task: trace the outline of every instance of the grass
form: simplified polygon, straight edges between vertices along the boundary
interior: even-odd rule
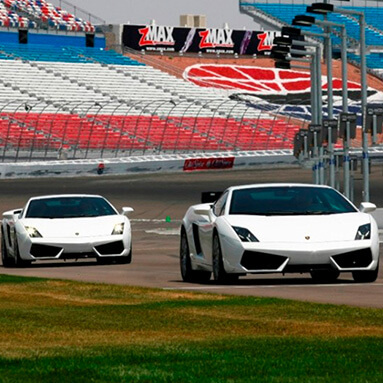
[[[218,382],[383,382],[383,310],[317,304],[265,298],[253,298],[148,289],[132,287],[4,276],[0,276],[0,382]]]

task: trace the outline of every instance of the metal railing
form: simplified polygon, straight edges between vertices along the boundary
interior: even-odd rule
[[[63,8],[74,15],[81,18],[82,19],[90,22],[93,24],[105,25],[106,21],[103,19],[93,14],[88,11],[83,9],[72,3],[66,0],[50,0],[51,3],[62,8]]]
[[[239,0],[239,6],[243,6],[247,4],[255,4],[259,3],[270,4],[293,4],[297,5],[301,4],[310,5],[313,3],[313,0]],[[380,0],[374,0],[376,1],[370,0],[345,0],[344,2],[340,2],[339,6],[350,7],[350,6],[355,7],[383,7],[383,2]]]

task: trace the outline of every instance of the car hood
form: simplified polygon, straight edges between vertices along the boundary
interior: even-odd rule
[[[352,213],[325,215],[285,216],[260,216],[238,215],[227,216],[226,219],[231,226],[236,226],[246,228],[251,231],[260,242],[278,242],[307,243],[307,241],[314,242],[326,242],[349,241],[354,240],[359,226],[372,222],[370,216],[367,214],[357,212]]]
[[[114,215],[110,216],[92,217],[57,219],[36,219],[38,218],[23,219],[21,223],[25,226],[29,226],[33,227],[39,231],[43,238],[60,238],[83,237],[107,236],[111,234],[116,224],[124,222],[124,217],[119,215]]]

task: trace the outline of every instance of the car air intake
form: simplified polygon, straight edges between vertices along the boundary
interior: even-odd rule
[[[101,245],[95,247],[98,253],[102,255],[106,255],[121,254],[124,250],[124,245],[122,241],[115,241],[117,242],[113,242]]]
[[[333,256],[333,260],[342,268],[352,268],[367,267],[371,264],[372,260],[372,254],[370,248],[359,250],[354,251]]]
[[[263,253],[259,252],[249,251],[245,251],[242,257],[241,264],[244,267],[248,270],[277,270],[287,259],[287,257],[276,255]]]
[[[57,256],[63,248],[48,245],[36,244],[32,244],[30,253],[36,258],[53,258]]]

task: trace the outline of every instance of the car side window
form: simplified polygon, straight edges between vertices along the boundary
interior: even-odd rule
[[[223,215],[224,213],[227,199],[228,193],[226,192],[217,200],[213,207],[213,213],[217,216]]]

